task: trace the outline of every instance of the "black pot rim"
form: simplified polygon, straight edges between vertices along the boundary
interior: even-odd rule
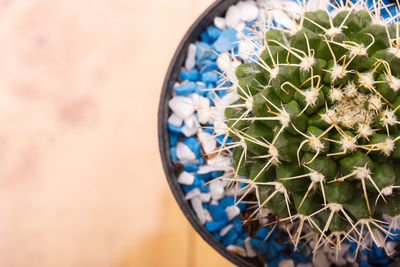
[[[174,170],[174,165],[170,156],[169,135],[167,127],[167,123],[169,112],[168,102],[171,98],[174,84],[178,79],[179,72],[186,58],[188,46],[196,41],[204,30],[213,23],[213,19],[224,14],[229,6],[235,4],[240,0],[217,0],[201,14],[195,22],[191,26],[184,36],[177,49],[170,63],[163,85],[159,104],[158,117],[158,132],[159,148],[161,156],[163,168],[169,185],[172,192],[182,211],[191,224],[205,241],[227,259],[238,266],[255,266],[243,258],[228,251],[223,244],[219,241],[210,233],[206,229],[199,221],[194,211],[185,197],[181,186],[177,181],[177,176]]]

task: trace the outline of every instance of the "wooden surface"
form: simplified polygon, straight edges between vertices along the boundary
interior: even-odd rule
[[[20,0],[0,0],[0,200],[0,266],[60,267],[81,266],[111,266],[115,267],[142,266],[232,266],[194,233],[169,192],[161,166],[157,145],[156,113],[162,81],[170,59],[180,39],[193,21],[212,1],[208,0]]]

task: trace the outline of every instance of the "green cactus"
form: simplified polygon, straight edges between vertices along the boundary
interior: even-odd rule
[[[400,54],[399,22],[394,25],[378,24],[376,15],[367,10],[346,9],[333,17],[326,11],[305,12],[297,21],[296,31],[269,29],[265,31],[261,50],[254,52],[254,62],[242,64],[236,69],[237,80],[232,79],[240,99],[225,111],[229,133],[236,147],[233,151],[235,173],[246,178],[245,182],[256,187],[259,208],[271,207],[280,221],[289,221],[299,225],[293,239],[297,247],[303,227],[307,224],[318,236],[315,250],[326,242],[335,242],[338,246],[346,237],[361,241],[367,233],[377,245],[382,246],[378,231],[388,232],[381,226],[382,213],[392,216],[400,215],[398,196],[400,181]]]

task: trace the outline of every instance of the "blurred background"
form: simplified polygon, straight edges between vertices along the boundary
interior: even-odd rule
[[[162,82],[174,50],[190,25],[213,0],[0,0],[0,266],[60,267],[67,266],[110,266],[114,267],[143,266],[232,266],[199,237],[188,223],[170,193],[161,165],[158,149],[156,117]]]

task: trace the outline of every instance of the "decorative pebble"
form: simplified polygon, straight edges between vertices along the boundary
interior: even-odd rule
[[[188,48],[187,57],[186,56],[185,67],[187,69],[193,69],[195,67],[196,59],[195,60],[196,52],[196,46],[194,44],[190,44]]]
[[[216,200],[221,199],[224,195],[224,188],[221,180],[213,180],[209,185],[210,189],[210,193],[211,193],[213,199]]]
[[[227,207],[225,210],[228,217],[229,222],[230,221],[234,218],[238,216],[240,213],[240,209],[236,206],[229,206],[231,207]]]
[[[257,255],[253,248],[252,249],[252,245],[250,243],[250,237],[246,237],[245,240],[245,246],[246,252],[248,257],[253,258],[251,257],[256,257]]]
[[[233,245],[229,245],[228,247],[227,245],[227,250],[238,255],[243,256],[241,257],[246,257],[247,255],[246,250],[242,247]]]
[[[222,237],[222,241],[224,245],[224,246],[228,246],[234,243],[238,237],[238,233],[233,229],[232,228],[229,232]]]
[[[212,232],[220,230],[226,225],[226,222],[222,221],[209,221],[211,222],[206,222],[205,226],[207,230],[207,231]]]
[[[185,198],[187,200],[192,199],[192,198],[200,195],[200,189],[196,187],[197,188],[194,188],[188,192],[186,193]]]
[[[192,185],[194,181],[195,176],[185,171],[183,171],[178,177],[178,183],[188,185]]]
[[[288,259],[286,260],[284,260],[280,261],[279,266],[280,267],[295,267],[295,265],[293,261],[294,260]]]
[[[211,198],[211,194],[209,193],[202,193],[201,192],[200,197],[202,201],[203,202],[207,202],[207,203],[209,202]]]
[[[172,111],[180,118],[184,120],[192,115],[195,109],[191,98],[183,96],[174,96],[169,102],[169,106]]]
[[[254,1],[242,1],[238,3],[237,6],[238,7],[241,19],[242,20],[247,22],[252,21],[257,19],[259,10],[256,5]]]
[[[201,144],[205,153],[208,154],[210,154],[214,152],[215,151],[217,142],[216,141],[214,137],[210,134],[203,131],[199,131],[198,133],[198,137]]]
[[[189,70],[182,70],[179,77],[183,80],[196,81],[198,79],[199,71],[195,68],[193,68]]]
[[[183,120],[178,116],[174,113],[172,113],[169,118],[168,121],[168,123],[172,125],[177,127],[181,127],[183,122]]]
[[[225,20],[225,18],[219,17],[215,17],[213,23],[214,21],[214,25],[218,28],[222,30],[225,29],[226,25]]]
[[[233,230],[233,226],[234,225],[230,224],[226,226],[222,229],[221,230],[219,233],[220,236],[222,237],[226,235],[232,228]]]
[[[239,8],[236,6],[230,6],[227,11],[225,17],[225,22],[227,27],[235,28],[240,22],[241,18],[241,14]]]
[[[225,51],[229,51],[232,48],[238,45],[234,43],[237,41],[236,34],[237,33],[235,29],[229,28],[225,28],[227,29],[224,29],[219,37],[216,41],[212,46],[212,47],[216,52],[221,53]]]
[[[195,154],[192,152],[188,146],[181,142],[178,142],[176,148],[176,154],[178,159],[183,162],[189,162],[195,160],[196,158]]]
[[[202,81],[205,83],[210,84],[208,83],[213,83],[217,82],[220,77],[218,76],[220,75],[213,71],[210,71],[203,73],[201,76]]]
[[[201,224],[204,224],[206,221],[206,217],[202,204],[200,197],[197,196],[190,199],[192,207],[196,214]]]
[[[211,55],[212,51],[210,47],[207,43],[203,42],[197,42],[195,43],[196,49],[196,59],[197,61],[201,61],[206,59]]]
[[[227,214],[226,213],[224,209],[218,205],[210,205],[209,207],[209,211],[211,215],[215,222],[216,221],[222,221],[227,222],[228,220]]]
[[[182,133],[187,137],[193,136],[193,135],[197,133],[199,126],[200,126],[198,120],[195,116],[192,115],[184,120],[184,125],[182,128]]]

